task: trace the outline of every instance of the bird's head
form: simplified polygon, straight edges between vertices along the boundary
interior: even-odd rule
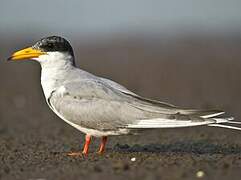
[[[8,59],[8,60],[15,61],[20,60],[31,59],[36,60],[41,63],[41,64],[46,62],[49,63],[56,63],[55,61],[61,60],[70,61],[73,65],[74,63],[74,55],[73,50],[69,42],[65,39],[61,37],[57,36],[52,36],[41,39],[35,43],[35,44],[30,47],[25,48],[14,53]]]

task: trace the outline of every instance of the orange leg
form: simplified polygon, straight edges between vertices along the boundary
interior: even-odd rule
[[[103,154],[105,150],[105,146],[107,141],[107,136],[103,136],[101,140],[101,142],[100,147],[98,152],[99,154]]]
[[[91,141],[91,136],[90,135],[86,135],[85,138],[85,143],[84,148],[82,152],[82,154],[87,155],[89,150],[89,145]]]
[[[69,156],[82,156],[83,154],[86,155],[88,154],[89,146],[89,145],[91,141],[91,136],[90,135],[86,135],[85,138],[85,143],[84,148],[82,152],[81,151],[79,152],[73,152],[66,154]]]

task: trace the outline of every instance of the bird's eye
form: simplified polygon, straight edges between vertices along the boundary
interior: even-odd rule
[[[53,44],[48,44],[47,47],[49,48],[53,48]]]

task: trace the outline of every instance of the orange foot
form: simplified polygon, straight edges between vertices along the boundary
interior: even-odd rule
[[[79,156],[84,156],[82,155],[87,156],[88,155],[89,147],[89,145],[91,141],[91,136],[90,135],[86,135],[85,139],[85,143],[84,148],[82,152],[73,152],[66,154],[69,156],[73,156],[71,157],[76,156],[74,157]]]

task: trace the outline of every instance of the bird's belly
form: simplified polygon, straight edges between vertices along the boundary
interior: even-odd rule
[[[100,137],[113,135],[117,135],[128,134],[129,132],[129,130],[125,129],[121,129],[114,131],[115,130],[104,131],[88,128],[81,126],[72,122],[68,120],[59,113],[54,107],[50,106],[50,107],[58,117],[59,117],[67,123],[77,129],[85,134],[86,134],[96,137]]]

